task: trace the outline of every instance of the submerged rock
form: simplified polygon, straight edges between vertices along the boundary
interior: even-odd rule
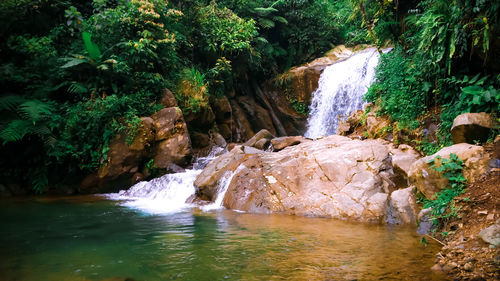
[[[228,172],[234,173],[228,187],[223,203],[228,208],[257,213],[282,213],[306,216],[316,216],[363,221],[385,222],[389,195],[383,188],[392,173],[391,157],[386,146],[375,140],[362,141],[334,135],[320,140],[304,142],[281,151],[272,153],[263,152],[250,154],[246,151],[246,147],[237,146],[230,152],[212,161],[196,179],[195,184],[200,198],[213,200],[219,182],[227,178]],[[414,212],[409,198],[403,198],[405,194],[412,194],[403,190],[400,195],[393,198],[396,211],[404,211],[405,215],[398,215],[402,223],[413,222],[415,215],[407,212]]]

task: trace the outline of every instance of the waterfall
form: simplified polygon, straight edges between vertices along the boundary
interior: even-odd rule
[[[155,214],[174,213],[186,208],[194,206],[185,202],[195,193],[194,181],[208,163],[217,156],[225,152],[225,149],[218,147],[214,147],[207,157],[199,157],[193,165],[193,169],[187,169],[183,172],[167,174],[149,181],[143,181],[134,185],[127,190],[122,190],[117,193],[105,194],[104,196],[109,199],[121,201],[120,205],[141,210],[145,212]]]
[[[345,60],[334,64],[326,68],[321,75],[318,84],[318,89],[312,93],[312,99],[310,107],[310,115],[308,119],[307,129],[305,136],[311,138],[317,138],[329,135],[336,134],[338,124],[339,120],[346,117],[353,112],[363,108],[363,96],[374,79],[375,71],[380,55],[376,48],[369,48],[352,56]]]

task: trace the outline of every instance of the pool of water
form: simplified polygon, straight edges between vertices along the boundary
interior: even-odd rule
[[[412,227],[391,226],[343,222],[330,219],[300,217],[280,215],[254,215],[224,210],[205,212],[194,209],[172,214],[152,215],[122,206],[118,202],[108,201],[98,197],[73,197],[69,198],[47,199],[41,198],[4,200],[0,201],[0,280],[123,280],[127,278],[152,281],[157,280],[444,280],[430,270],[439,247],[433,243],[424,248]]]

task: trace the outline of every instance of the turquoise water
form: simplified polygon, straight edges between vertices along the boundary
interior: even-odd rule
[[[169,215],[149,215],[97,197],[73,197],[54,199],[20,199],[0,201],[0,280],[123,280],[127,278],[138,280],[442,280],[442,276],[435,275],[430,270],[439,247],[435,245],[422,246],[414,228],[341,222],[329,219],[299,217],[280,215],[253,215],[224,210],[208,213],[194,209]]]

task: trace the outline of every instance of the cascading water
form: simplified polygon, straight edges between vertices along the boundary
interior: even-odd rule
[[[363,108],[363,96],[374,79],[375,71],[380,55],[376,48],[369,48],[352,56],[346,60],[334,64],[326,68],[321,75],[318,84],[318,89],[312,93],[312,99],[310,109],[310,115],[308,119],[307,129],[305,136],[313,139],[334,134],[336,134],[339,119],[347,117],[350,113]]]
[[[200,157],[193,165],[193,169],[187,169],[183,172],[165,175],[148,181],[139,182],[127,190],[123,190],[117,193],[109,194],[106,195],[107,199],[123,201],[121,205],[141,210],[151,214],[173,213],[189,207],[193,207],[193,205],[185,202],[195,193],[194,182],[196,178],[210,161],[225,151],[224,149],[217,147],[211,151],[207,157]],[[214,203],[210,204],[208,210],[220,208],[226,187],[221,189]]]

